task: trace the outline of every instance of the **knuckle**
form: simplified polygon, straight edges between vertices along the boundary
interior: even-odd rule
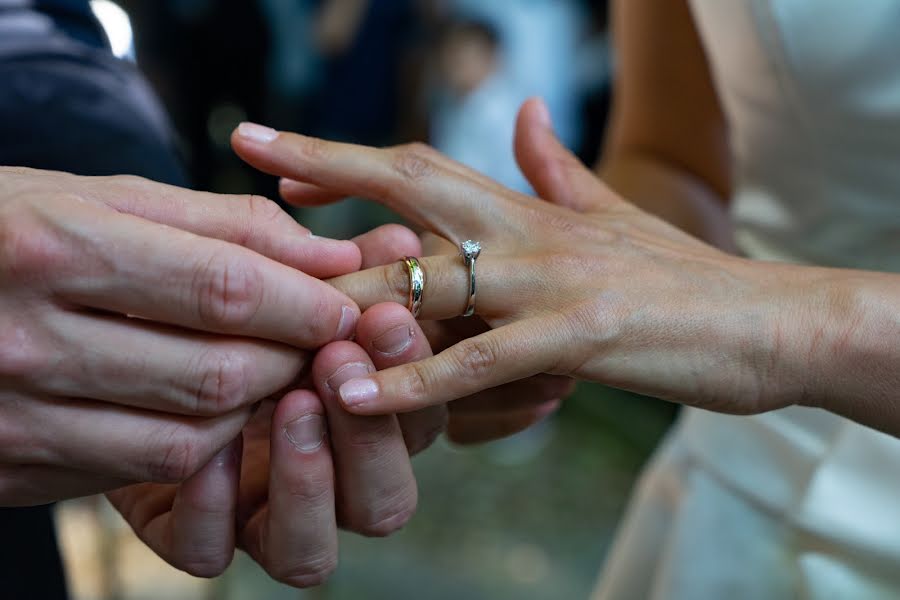
[[[193,289],[198,317],[206,325],[218,329],[238,329],[248,324],[256,315],[262,302],[263,288],[262,276],[254,267],[242,260],[219,253],[198,267],[194,276]]]
[[[262,221],[272,221],[281,220],[286,214],[277,203],[263,196],[252,194],[247,196],[247,203],[253,218]]]
[[[49,353],[43,351],[35,341],[32,334],[21,323],[11,322],[2,319],[0,323],[0,380],[15,381],[33,380],[37,376],[46,371],[51,361]]]
[[[162,445],[150,445],[150,454],[147,460],[147,474],[150,480],[161,483],[178,483],[187,479],[197,471],[202,465],[200,461],[200,450],[197,443],[185,428],[180,426],[168,432]]]
[[[40,217],[31,214],[31,208],[26,201],[14,201],[0,213],[0,280],[25,281],[42,278],[53,272],[56,267],[65,260],[67,255],[60,242],[53,234],[51,230],[40,223]]]
[[[301,506],[312,507],[311,510],[333,503],[334,491],[334,485],[331,470],[315,470],[304,474],[303,480],[286,484],[286,492],[292,500],[295,506]]]
[[[365,427],[360,427],[348,435],[346,441],[348,448],[354,451],[354,455],[359,457],[358,460],[365,461],[375,460],[384,454],[386,444],[397,432],[394,423],[394,418],[368,419]]]
[[[324,551],[318,554],[305,558],[301,563],[270,569],[270,575],[279,582],[297,588],[311,588],[325,583],[336,570],[338,565],[338,560],[336,554],[330,551]]]
[[[371,511],[363,519],[360,526],[356,529],[357,533],[370,537],[386,537],[403,528],[410,520],[415,513],[417,506],[417,498],[414,486],[412,493],[405,489],[393,499],[382,507]]]
[[[610,345],[623,336],[624,310],[615,294],[603,293],[597,299],[577,304],[569,308],[561,317],[560,328],[565,334],[570,350],[549,372],[556,375],[568,376],[574,373],[586,361],[585,357],[606,352]]]
[[[247,359],[244,354],[234,351],[213,351],[208,353],[205,359],[206,365],[201,371],[201,375],[194,396],[196,412],[202,414],[223,414],[241,405],[249,395],[248,369]]]
[[[431,387],[432,388],[430,375],[420,362],[406,364],[405,391],[411,398],[416,399],[428,398]]]
[[[307,322],[308,333],[313,344],[322,344],[334,340],[337,335],[341,312],[341,305],[325,294],[317,294],[310,307]]]
[[[292,147],[302,156],[307,159],[311,159],[326,160],[329,156],[329,151],[330,143],[325,140],[317,138],[304,136],[291,136]]]
[[[0,421],[0,456],[5,461],[17,462],[26,460],[42,454],[41,445],[38,439],[23,420],[4,416]],[[0,398],[5,402],[7,398]]]
[[[112,183],[121,185],[125,187],[141,188],[150,187],[155,185],[148,179],[136,175],[127,174],[123,175],[115,175],[110,177],[109,180]]]
[[[285,213],[277,203],[265,197],[257,195],[248,195],[246,199],[249,215],[246,228],[235,242],[246,247],[258,232],[266,233],[269,228],[273,226],[287,225],[296,226],[296,222]]]
[[[494,344],[484,339],[471,338],[461,342],[453,355],[457,363],[461,376],[479,379],[489,374],[496,366],[498,362],[498,353]]]
[[[436,166],[433,160],[432,149],[424,144],[417,142],[398,147],[394,152],[393,167],[394,171],[403,178],[411,182],[417,181],[432,175],[436,170]]]

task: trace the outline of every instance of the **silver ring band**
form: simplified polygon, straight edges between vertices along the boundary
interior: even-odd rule
[[[409,278],[409,290],[407,307],[414,318],[417,318],[421,309],[424,292],[425,280],[425,273],[419,261],[416,257],[406,257],[400,261],[406,265]]]
[[[475,263],[481,252],[481,243],[472,240],[468,240],[460,244],[460,253],[464,259],[468,272],[468,296],[467,305],[463,313],[463,317],[469,317],[475,314],[476,296],[476,284]]]

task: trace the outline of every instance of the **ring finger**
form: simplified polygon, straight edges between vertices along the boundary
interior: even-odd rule
[[[467,305],[469,294],[469,271],[461,256],[440,255],[420,258],[419,262],[425,277],[423,298],[419,319],[436,320],[453,318],[462,315]],[[488,318],[510,315],[510,297],[537,293],[534,274],[508,258],[500,256],[482,255],[476,262],[477,297],[475,314]],[[407,306],[410,286],[410,275],[406,264],[396,262],[391,264],[361,271],[331,279],[328,282],[354,300],[363,311],[377,304],[390,302]],[[528,306],[528,301],[519,303]]]

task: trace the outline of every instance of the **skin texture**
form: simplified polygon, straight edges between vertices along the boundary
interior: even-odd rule
[[[461,444],[475,444],[496,440],[522,431],[541,421],[554,412],[575,389],[576,383],[572,378],[547,374],[536,376],[483,390],[448,404],[449,417],[446,433],[449,440]],[[423,320],[421,326],[433,350],[439,353],[463,340],[487,332],[490,328],[479,316],[467,319]],[[345,193],[282,177],[280,184],[281,193],[286,202],[309,206],[322,205],[342,199]],[[457,247],[445,239],[426,231],[422,236],[421,250],[427,255],[459,256]],[[404,296],[395,300],[405,302],[405,291]],[[417,257],[421,253],[408,253]],[[491,180],[481,178],[486,184]]]
[[[315,239],[273,204],[261,198],[220,196],[193,192],[130,177],[88,178],[23,169],[0,168],[0,396],[0,503],[11,506],[41,503],[115,488],[129,481],[175,482],[187,479],[240,432],[253,404],[291,384],[310,361],[308,350],[350,335],[360,312],[353,301],[315,278],[356,270],[361,260],[355,244]]]
[[[238,129],[232,141],[237,152],[249,163],[267,172],[307,184],[306,192],[316,201],[320,193],[364,196],[381,202],[440,237],[456,243],[467,238],[480,240],[486,248],[478,262],[479,288],[478,314],[491,330],[465,340],[432,357],[344,383],[339,394],[347,409],[360,415],[421,409],[544,372],[591,380],[721,412],[756,413],[798,403],[821,406],[891,432],[900,432],[891,391],[898,378],[889,368],[900,356],[889,340],[900,334],[900,318],[891,307],[900,293],[900,278],[892,275],[758,263],[726,254],[624,201],[562,147],[553,134],[545,106],[531,100],[519,115],[516,146],[520,167],[545,200],[515,193],[421,145],[376,150],[273,131],[262,140]],[[423,258],[427,279],[422,315],[426,319],[453,318],[465,307],[466,274],[458,257],[436,256]],[[399,264],[338,277],[330,282],[366,307],[388,300],[402,302],[407,290],[406,275]]]
[[[416,488],[409,462],[410,453],[427,447],[444,427],[447,412],[442,405],[398,417],[355,416],[340,409],[333,386],[347,363],[365,363],[370,371],[431,355],[424,336],[403,308],[393,305],[362,318],[354,301],[318,279],[394,261],[399,255],[422,252],[417,236],[405,228],[390,225],[346,242],[315,238],[268,199],[196,193],[132,177],[89,178],[17,168],[1,168],[0,189],[0,506],[30,505],[111,490],[107,496],[146,543],[172,565],[199,576],[217,575],[228,565],[236,547],[244,548],[275,578],[298,587],[320,583],[335,566],[337,526],[368,535],[385,535],[402,526],[415,511]],[[402,351],[383,357],[342,340],[358,332],[360,343],[370,343],[402,324],[419,336]],[[303,379],[309,389],[284,393]]]
[[[143,483],[113,491],[107,495],[143,541],[170,564],[198,576],[210,577],[220,574],[232,560],[235,549],[243,549],[275,579],[298,588],[322,584],[338,565],[337,529],[342,528],[369,536],[385,536],[402,527],[414,514],[418,493],[409,458],[429,446],[446,426],[446,408],[442,405],[398,416],[358,416],[347,412],[338,404],[337,389],[348,378],[432,355],[422,331],[406,309],[394,303],[371,307],[359,320],[355,342],[341,341],[328,344],[315,355],[308,389],[290,392],[279,400],[265,400],[236,440],[182,485]],[[362,266],[373,266],[395,261],[398,256],[420,252],[419,240],[410,230],[397,226],[385,226],[353,239],[362,254]],[[399,328],[410,332],[410,341],[388,353],[378,352],[379,342]]]

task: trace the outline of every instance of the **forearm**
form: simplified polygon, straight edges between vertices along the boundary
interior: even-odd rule
[[[769,383],[761,388],[773,394],[790,396],[793,403],[819,407],[896,436],[900,435],[900,336],[900,275],[847,270],[761,264],[758,270],[766,273],[768,283],[778,288],[761,290],[757,303],[777,303],[778,308],[769,332],[772,338],[768,343],[773,350],[771,363],[760,371]],[[758,333],[765,335],[766,328],[759,328]]]
[[[596,170],[601,179],[623,197],[645,210],[665,220],[679,228],[727,252],[736,253],[732,227],[724,198],[701,179],[684,170],[646,153],[627,151],[619,151],[599,164]]]

